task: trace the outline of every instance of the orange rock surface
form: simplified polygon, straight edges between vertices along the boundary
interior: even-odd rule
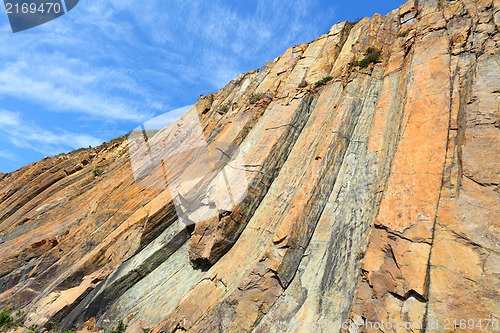
[[[31,327],[77,329],[81,332],[111,331],[122,320],[129,332],[179,332],[297,332],[303,330],[337,332],[496,332],[500,318],[500,1],[483,0],[410,0],[386,15],[335,24],[328,33],[311,42],[295,46],[259,70],[240,75],[217,93],[201,97],[183,118],[168,127],[148,132],[136,131],[101,146],[50,157],[0,177],[0,310],[21,311],[22,332]],[[380,57],[371,62],[368,56],[379,50]]]

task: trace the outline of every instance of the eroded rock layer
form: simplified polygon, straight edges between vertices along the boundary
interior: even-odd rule
[[[121,319],[132,333],[151,327],[153,332],[291,332],[309,329],[332,331],[380,331],[367,325],[342,329],[342,323],[406,323],[421,324],[379,329],[384,332],[453,331],[463,318],[476,324],[467,331],[495,332],[500,315],[500,26],[500,2],[488,0],[412,0],[386,15],[337,24],[313,42],[293,47],[261,69],[241,75],[216,94],[201,97],[182,119],[160,131],[122,137],[102,146],[42,160],[0,178],[0,308],[23,311],[24,327],[83,327],[84,331],[112,330]],[[227,193],[220,189],[220,174],[229,185]]]

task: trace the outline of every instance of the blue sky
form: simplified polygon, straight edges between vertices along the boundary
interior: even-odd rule
[[[0,12],[0,172],[10,172],[42,158],[82,147],[95,146],[128,132],[149,119],[194,103],[200,94],[215,92],[240,73],[259,68],[284,52],[288,47],[313,40],[339,21],[387,13],[400,5],[401,1],[358,1],[354,2],[317,0],[305,1],[268,0],[223,1],[155,0],[80,0],[79,4],[67,14],[53,21],[31,29],[13,34],[6,14]],[[169,116],[173,120],[179,117],[180,112],[172,111]]]

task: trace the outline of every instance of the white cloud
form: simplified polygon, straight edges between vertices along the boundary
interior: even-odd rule
[[[98,144],[103,141],[95,137],[123,133],[174,106],[193,103],[200,93],[206,94],[224,86],[240,73],[260,67],[280,54],[295,43],[309,41],[329,30],[318,31],[318,22],[333,22],[332,12],[314,10],[319,0],[303,1],[253,0],[243,5],[228,1],[182,0],[156,0],[144,1],[122,0],[95,0],[82,2],[66,15],[41,26],[13,35],[6,23],[1,26],[2,41],[0,48],[0,100],[8,102],[3,107],[17,110],[17,113],[0,110],[0,132],[4,134],[0,141],[19,147],[32,149],[47,155],[72,148]],[[177,110],[163,115],[156,126],[175,121],[185,110]],[[49,125],[35,124],[29,115],[35,112],[53,122]],[[85,129],[88,134],[78,134],[75,126]]]
[[[18,156],[14,154],[7,150],[0,150],[0,158],[3,158],[12,161],[17,162],[20,160]]]
[[[120,71],[107,69],[101,70],[94,68],[81,61],[74,59],[68,59],[58,54],[51,55],[38,55],[38,57],[23,56],[14,62],[4,62],[0,69],[0,94],[36,102],[42,105],[47,109],[53,111],[77,112],[99,118],[134,121],[142,121],[153,114],[139,110],[138,104],[116,96],[116,95],[97,90],[100,86],[107,86],[109,90],[118,90],[136,95],[136,99],[146,99],[147,93],[143,92],[141,88]],[[61,66],[64,62],[65,67]]]
[[[193,105],[189,105],[163,114],[152,119],[144,123],[144,128],[147,130],[151,129],[155,129],[160,130],[171,124],[182,117]]]
[[[116,18],[116,11],[107,1],[98,0],[90,2],[81,3],[66,15],[41,26],[16,34],[6,31],[0,44],[0,56],[3,60],[0,64],[0,97],[11,97],[33,102],[44,112],[56,111],[60,112],[79,113],[106,121],[119,121],[139,122],[154,116],[155,112],[162,111],[165,104],[163,96],[159,96],[131,74],[131,70],[136,68],[137,64],[130,62],[130,56],[126,51],[134,42],[132,35],[133,26],[125,20]]]
[[[169,82],[171,92],[177,92],[180,86],[210,86],[214,88],[221,88],[237,75],[247,70],[246,62],[263,64],[281,53],[297,39],[307,40],[317,36],[317,30],[311,20],[320,21],[326,18],[311,15],[311,9],[317,1],[256,1],[244,12],[227,2],[192,1],[188,3],[180,0],[164,1],[96,0],[91,2],[81,3],[66,15],[47,24],[7,38],[7,42],[0,44],[0,55],[5,60],[0,67],[0,94],[17,98],[34,101],[48,111],[80,113],[101,119],[139,122],[165,111],[168,101],[176,101],[175,95],[163,94],[141,82],[148,71],[168,72],[174,79]],[[140,68],[134,57],[142,49],[151,62]],[[143,71],[137,78],[127,70]]]
[[[307,42],[312,40],[322,33],[327,33],[330,26],[327,22],[334,23],[332,12],[327,10],[315,11],[320,3],[316,0],[308,1],[286,1],[266,0],[250,1],[246,6],[246,11],[241,10],[242,5],[235,5],[227,1],[191,1],[171,0],[167,2],[160,0],[153,0],[145,2],[121,1],[115,0],[110,2],[116,10],[126,12],[133,17],[134,25],[146,34],[139,44],[154,44],[158,50],[174,51],[181,54],[180,58],[167,53],[165,59],[158,64],[158,70],[173,73],[185,83],[196,83],[201,80],[215,88],[221,88],[238,74],[255,68],[247,68],[248,63],[256,63],[263,65],[268,61],[273,59],[298,41]],[[318,22],[325,26],[324,30],[318,30]]]
[[[62,129],[57,131],[44,129],[35,124],[33,121],[22,119],[19,113],[4,110],[0,110],[0,132],[3,132],[3,138],[18,148],[31,149],[45,155],[51,155],[65,151],[82,147],[95,146],[100,144],[104,141],[87,134],[77,133],[73,133]],[[8,152],[4,151],[3,157],[8,158]],[[11,158],[16,155],[10,155]]]
[[[19,113],[12,112],[5,110],[0,109],[0,128],[6,126],[19,126],[21,123],[20,117]]]

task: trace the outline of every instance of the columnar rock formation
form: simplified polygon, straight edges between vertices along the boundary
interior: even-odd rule
[[[383,332],[452,331],[461,319],[473,320],[476,326],[467,331],[494,332],[494,320],[500,320],[500,43],[500,1],[485,0],[411,0],[385,16],[365,18],[355,24],[344,22],[334,25],[328,33],[307,44],[294,46],[259,70],[240,75],[218,93],[202,97],[182,119],[156,133],[145,133],[147,144],[122,137],[100,147],[49,158],[0,177],[0,308],[24,311],[24,325],[79,327],[109,331],[122,319],[132,333],[151,327],[153,332],[291,332],[315,326],[317,330],[336,331],[324,323],[387,322],[422,323],[422,327],[383,328]],[[220,154],[213,164],[227,165],[245,176],[245,182],[232,180],[232,192],[243,189],[245,196],[230,208],[202,219],[200,213],[215,209],[207,194],[218,196],[214,174],[202,169],[208,155]],[[174,152],[173,157],[134,165],[134,158],[147,151],[157,157],[166,150]],[[194,133],[199,125],[203,145]],[[358,331],[373,331],[364,325]]]

